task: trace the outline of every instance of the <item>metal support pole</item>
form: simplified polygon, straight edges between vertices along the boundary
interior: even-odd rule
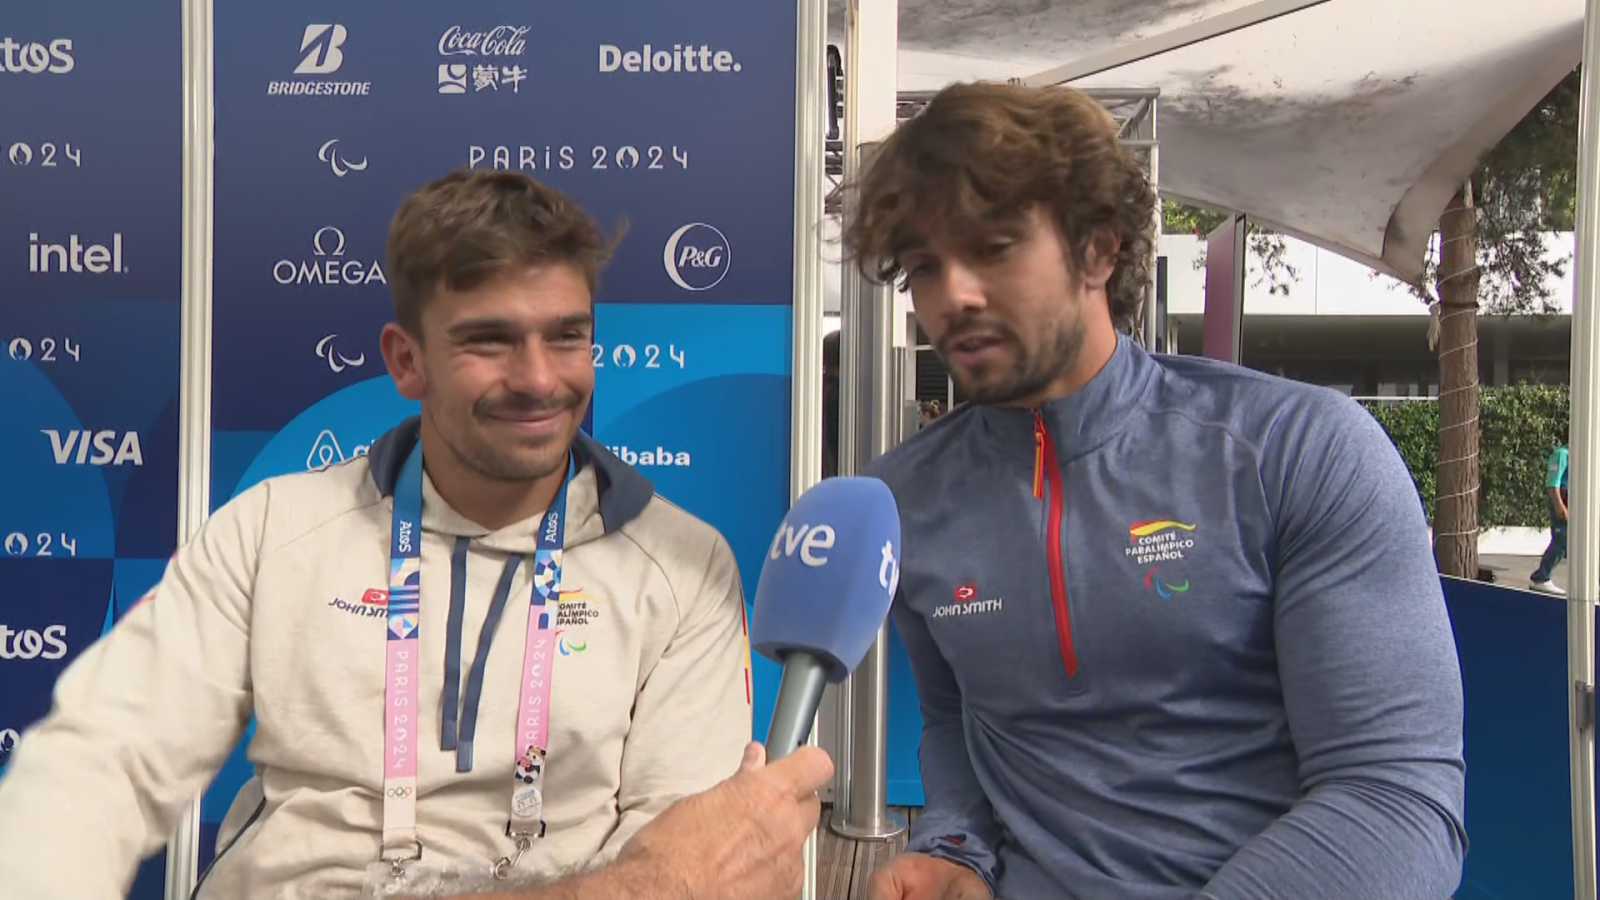
[[[1157,125],[1159,98],[1151,98],[1138,137],[1147,138],[1150,142],[1148,149],[1148,178],[1151,189],[1157,193],[1154,215],[1154,237],[1152,241],[1149,274],[1142,328],[1143,344],[1147,352],[1155,352],[1158,345],[1158,315],[1156,271],[1160,254],[1160,240],[1164,227],[1164,218],[1159,191],[1159,135]]]
[[[795,81],[795,172],[793,202],[793,329],[791,403],[791,504],[821,477],[821,350],[823,303],[821,227],[824,201],[824,166],[827,90],[825,85],[827,9],[826,0],[796,0],[797,36]],[[803,879],[799,900],[815,900],[817,876],[817,834],[813,831],[802,847]],[[815,719],[806,743],[815,747],[819,738]]]
[[[1600,380],[1600,325],[1600,269],[1600,125],[1594,104],[1600,100],[1600,0],[1587,0],[1584,31],[1579,132],[1579,170],[1574,257],[1574,295],[1572,311],[1570,461],[1570,566],[1568,616],[1568,656],[1571,691],[1569,720],[1574,888],[1576,900],[1597,900],[1596,861],[1595,725],[1591,710],[1595,679],[1596,593],[1600,580],[1600,417],[1595,389]]]
[[[893,346],[895,307],[890,287],[871,283],[854,267],[845,270],[841,302],[841,471],[853,473],[900,441],[900,417],[903,362],[896,356]],[[864,660],[840,688],[841,745],[850,777],[836,793],[831,829],[842,835],[856,840],[887,840],[904,831],[905,821],[888,813],[886,806],[886,700],[888,623],[881,627]],[[858,163],[863,169],[880,144],[861,144]],[[854,214],[854,197],[845,198],[845,216]]]
[[[212,269],[214,105],[212,0],[183,0],[181,7],[183,103],[182,273],[181,277],[178,517],[178,545],[189,542],[209,515],[209,443],[211,428]],[[168,841],[164,893],[166,900],[189,900],[199,875],[201,797],[193,798]]]
[[[904,331],[894,323],[895,297],[887,287],[870,283],[853,266],[844,268],[841,289],[841,474],[853,474],[898,442],[899,396],[894,392],[901,381],[896,374],[890,350]],[[886,693],[888,625],[884,626],[858,669],[837,688],[838,745],[833,831],[857,839],[889,839],[905,828],[889,819],[886,809]],[[875,146],[896,127],[898,106],[897,83],[898,0],[847,0],[846,80],[843,173],[847,183],[856,181]],[[854,197],[844,197],[844,216],[851,216]]]

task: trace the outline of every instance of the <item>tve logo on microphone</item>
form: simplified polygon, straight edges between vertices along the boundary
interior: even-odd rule
[[[825,663],[831,680],[839,681],[860,664],[887,615],[899,577],[900,524],[897,506],[886,484],[874,478],[842,477],[824,480],[803,495],[780,524],[763,563],[750,624],[751,647],[768,658],[777,659],[801,651]]]
[[[780,526],[767,557],[774,562],[784,557],[793,558],[797,556],[801,564],[812,567],[823,567],[829,562],[825,552],[834,547],[837,537],[834,527],[827,524],[792,524],[786,519]],[[891,597],[897,588],[899,571],[896,551],[892,541],[885,540],[880,550],[881,558],[878,573],[878,583]]]

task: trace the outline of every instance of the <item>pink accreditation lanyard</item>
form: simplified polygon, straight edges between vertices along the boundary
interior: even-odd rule
[[[391,541],[391,564],[386,643],[386,665],[382,859],[390,863],[396,876],[402,874],[406,863],[421,859],[423,847],[416,829],[418,701],[422,486],[422,453],[420,441],[405,462],[395,486]],[[535,839],[544,836],[543,793],[548,746],[552,664],[554,657],[553,619],[559,596],[567,491],[576,467],[570,459],[567,476],[540,525],[534,563],[514,752],[515,762],[506,835],[515,842],[515,853],[494,863],[495,877],[504,878]]]

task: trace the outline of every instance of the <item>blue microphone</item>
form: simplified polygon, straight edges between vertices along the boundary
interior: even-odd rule
[[[842,681],[862,662],[888,614],[898,581],[901,537],[899,513],[891,491],[881,480],[863,477],[827,478],[803,494],[784,518],[767,553],[758,582],[750,628],[751,647],[783,668],[766,744],[769,761],[777,761],[795,750],[806,740],[820,704],[825,684]]]

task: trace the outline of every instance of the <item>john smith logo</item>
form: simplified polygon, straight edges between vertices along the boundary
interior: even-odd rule
[[[981,599],[978,587],[974,582],[957,586],[953,590],[953,602],[936,606],[932,614],[932,618],[941,618],[990,613],[998,613],[1003,611],[1003,598],[998,597]]]
[[[731,247],[725,235],[715,227],[704,223],[690,223],[679,228],[671,234],[664,247],[663,259],[666,272],[671,280],[682,289],[694,292],[706,291],[718,285],[726,276],[731,266]]]
[[[388,615],[388,591],[372,588],[365,591],[358,602],[351,602],[337,596],[326,606],[344,613],[366,618],[382,618]]]

